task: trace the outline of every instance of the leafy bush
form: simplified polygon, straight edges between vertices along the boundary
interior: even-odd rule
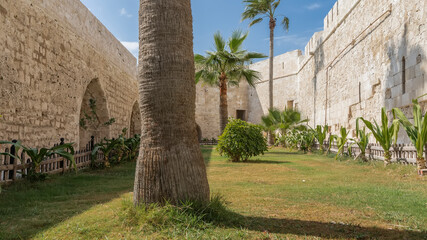
[[[233,162],[237,162],[241,160],[247,161],[250,157],[257,156],[264,153],[267,149],[267,142],[262,133],[262,127],[248,123],[239,119],[230,119],[223,133],[219,138],[217,148],[220,153],[230,158]]]
[[[290,131],[284,136],[283,137],[283,141],[287,142],[287,146],[293,149],[298,149],[305,152],[313,150],[312,149],[315,137],[315,133],[312,129],[300,130],[295,129],[291,131]]]
[[[127,129],[123,129],[121,134],[118,138],[108,139],[104,138],[101,142],[97,143],[92,151],[91,156],[91,167],[93,168],[108,167],[112,164],[118,164],[122,161],[134,161],[138,157],[138,153],[139,149],[141,136],[138,133],[131,138],[124,137]],[[95,161],[97,155],[99,151],[103,153],[104,159],[103,163],[98,163]]]
[[[307,126],[306,123],[310,120],[306,119],[302,120],[301,113],[296,110],[290,109],[286,109],[283,111],[276,109],[270,109],[268,115],[266,115],[261,118],[262,122],[262,127],[263,125],[265,131],[272,133],[276,135],[275,144],[276,146],[280,144],[285,147],[291,143],[286,142],[286,135],[290,132],[294,130],[294,129],[302,131],[307,130]]]

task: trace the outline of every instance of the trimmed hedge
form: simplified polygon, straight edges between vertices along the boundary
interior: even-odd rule
[[[268,150],[267,145],[267,141],[264,137],[262,133],[262,127],[257,125],[251,124],[248,123],[239,119],[230,119],[223,133],[219,138],[217,148],[221,155],[227,156],[231,161],[236,162],[241,160],[246,161],[251,157],[256,156],[263,154]]]

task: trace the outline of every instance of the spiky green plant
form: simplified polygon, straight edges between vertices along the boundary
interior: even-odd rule
[[[389,128],[388,119],[385,108],[382,108],[381,115],[381,126],[379,126],[375,119],[373,123],[361,117],[357,118],[356,122],[357,121],[362,120],[366,126],[372,133],[378,143],[380,144],[384,151],[384,164],[387,165],[391,163],[391,158],[390,147],[397,142],[399,127],[399,123],[397,120],[393,121]]]
[[[333,134],[330,134],[328,140],[328,145],[327,154],[331,153],[331,150],[333,142],[338,138],[338,136]]]
[[[315,129],[315,135],[314,135],[319,144],[320,149],[322,153],[325,151],[324,141],[326,140],[327,135],[329,128],[328,124],[323,126],[317,125]]]
[[[425,169],[426,167],[426,162],[424,156],[424,148],[427,142],[427,117],[422,114],[421,108],[418,102],[418,99],[424,96],[422,96],[413,100],[413,115],[414,123],[411,123],[405,115],[400,109],[396,108],[392,110],[394,118],[398,120],[398,121],[403,127],[407,134],[409,138],[415,146],[417,153],[417,166],[418,170]]]
[[[21,148],[25,154],[31,159],[32,165],[26,177],[31,181],[38,181],[46,179],[46,174],[42,173],[41,172],[40,166],[43,161],[54,155],[62,157],[70,161],[75,170],[77,171],[76,164],[74,158],[74,149],[73,147],[74,143],[69,143],[52,147],[53,148],[30,148],[23,145],[20,141],[16,142],[12,142],[0,141],[0,144],[9,144],[14,145],[17,153]],[[19,157],[13,156],[19,159]]]
[[[357,122],[356,120],[356,129],[357,139],[353,139],[355,144],[359,147],[360,151],[359,155],[354,158],[357,159],[361,159],[361,160],[366,162],[368,160],[366,156],[366,150],[369,144],[369,138],[371,134],[372,133],[367,133],[365,127],[362,129],[360,129],[358,120]]]
[[[118,145],[121,143],[121,139],[109,139],[105,138],[95,145],[94,148],[91,153],[91,166],[92,168],[97,167],[96,162],[95,164],[96,157],[99,151],[103,152],[104,161],[103,163],[105,167],[110,167],[110,154],[116,147]]]
[[[340,136],[337,137],[337,141],[338,151],[336,155],[335,159],[338,159],[338,157],[344,154],[344,150],[345,146],[348,141],[348,136],[349,132],[345,127],[341,127],[340,132]]]
[[[15,152],[18,152],[20,148],[20,142],[14,143],[15,142],[4,141],[0,141],[0,146],[3,145],[14,145],[15,147]],[[0,156],[8,156],[12,158],[20,159],[19,156],[16,156],[8,152],[0,152]],[[1,118],[1,114],[0,116]]]

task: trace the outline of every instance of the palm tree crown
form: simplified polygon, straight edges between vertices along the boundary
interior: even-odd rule
[[[219,32],[214,35],[215,51],[207,51],[205,56],[198,54],[195,55],[196,68],[200,70],[196,72],[196,84],[201,80],[206,83],[213,86],[220,86],[220,81],[223,80],[227,81],[229,85],[236,86],[243,79],[247,81],[249,85],[254,86],[257,80],[259,80],[258,72],[248,68],[245,64],[249,63],[254,59],[259,58],[263,58],[267,57],[260,53],[250,52],[242,49],[242,44],[247,37],[248,33],[243,34],[241,31],[234,31],[227,43]]]
[[[227,43],[219,32],[214,35],[215,51],[207,51],[205,56],[197,54],[195,56],[196,67],[198,70],[195,77],[197,84],[200,80],[212,86],[219,86],[220,90],[220,133],[222,133],[228,121],[228,110],[227,91],[228,85],[237,86],[243,78],[251,87],[259,80],[259,72],[249,69],[246,64],[250,63],[253,59],[267,57],[260,53],[250,52],[242,49],[242,44],[249,34],[239,31],[234,31]]]
[[[270,28],[274,29],[276,26],[276,10],[279,5],[281,0],[244,0],[243,2],[247,5],[242,15],[242,21],[247,19],[251,20],[250,25],[251,26],[262,21],[264,18],[268,18],[270,21]],[[281,23],[285,30],[289,30],[289,18],[283,16]]]

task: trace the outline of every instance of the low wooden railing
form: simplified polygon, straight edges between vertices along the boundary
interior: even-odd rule
[[[412,145],[408,144],[395,144],[390,150],[392,157],[392,162],[409,165],[415,165],[417,156],[416,148]],[[384,151],[382,147],[378,144],[369,144],[366,150],[366,156],[368,159],[375,160],[384,161]],[[353,144],[351,148],[352,157],[356,157],[360,154],[360,150],[357,145]],[[334,142],[331,147],[331,152],[338,153],[338,147],[336,142]],[[348,154],[348,150],[351,143],[348,143],[345,145],[344,152]],[[324,145],[325,149],[327,149],[329,143],[325,142]],[[317,142],[314,147],[319,150],[319,145]],[[427,159],[427,151],[425,148],[424,154]]]
[[[199,142],[201,146],[202,144],[202,146],[209,145],[217,145],[218,143],[218,141],[213,139],[211,140],[203,140]]]
[[[27,157],[25,153],[21,149],[17,154],[15,151],[15,147],[13,146],[9,148],[3,149],[4,152],[10,153],[15,156],[19,156],[20,159],[8,156],[0,156],[0,183],[6,183],[14,181],[23,177],[23,175],[26,175],[32,166],[31,159]],[[64,173],[74,168],[70,161],[63,158],[59,156],[52,156],[41,163],[40,168],[41,173],[53,174]],[[91,142],[87,144],[85,148],[82,149],[75,152],[74,156],[76,164],[77,169],[82,169],[88,167],[91,163],[91,153],[94,147],[94,139],[92,138]],[[99,152],[95,161],[99,162],[103,161],[103,154]],[[64,139],[61,139],[60,145],[64,143]]]

